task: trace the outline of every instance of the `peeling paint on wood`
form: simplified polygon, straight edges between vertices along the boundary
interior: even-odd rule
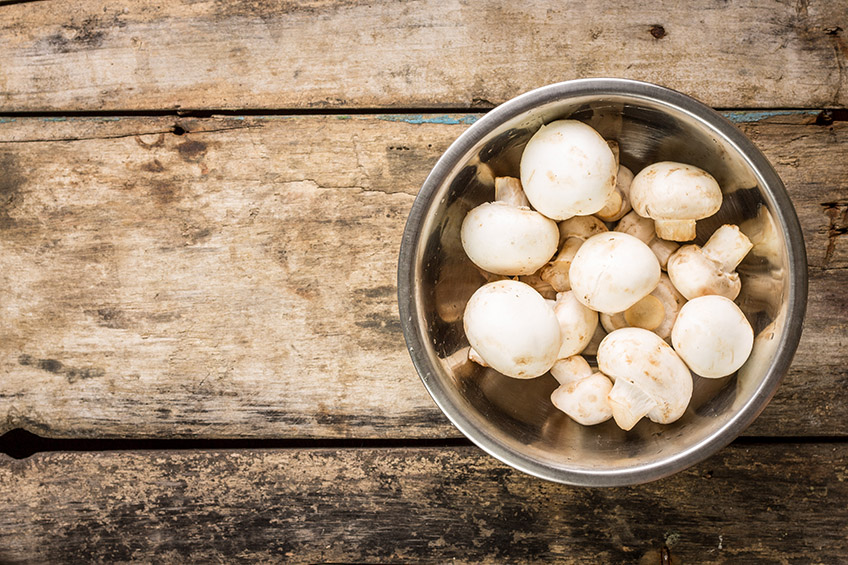
[[[0,457],[0,561],[7,562],[114,562],[203,563],[238,560],[255,562],[480,563],[530,562],[585,563],[656,563],[664,546],[673,563],[841,562],[848,548],[848,447],[840,444],[734,445],[691,469],[649,485],[604,489],[574,488],[538,480],[507,467],[475,448],[319,449],[249,451],[70,453],[41,454],[19,462]]]
[[[810,4],[801,12],[792,3],[732,2],[705,0],[659,6],[649,2],[622,4],[613,9],[599,0],[558,5],[532,0],[513,6],[508,3],[426,2],[413,3],[328,1],[294,3],[283,0],[244,2],[166,2],[73,0],[58,11],[49,1],[7,5],[0,10],[0,41],[4,56],[0,77],[0,99],[5,107],[22,111],[262,108],[487,108],[539,86],[568,79],[608,76],[647,80],[690,94],[713,106],[726,108],[845,107],[848,96],[844,31],[848,26],[846,0]]]

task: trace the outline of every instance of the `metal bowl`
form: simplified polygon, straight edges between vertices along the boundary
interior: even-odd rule
[[[422,381],[440,408],[461,432],[489,454],[526,473],[557,482],[590,486],[616,486],[642,483],[670,475],[708,457],[740,434],[766,406],[787,370],[799,342],[807,295],[807,267],[803,237],[794,208],[778,175],[760,151],[739,130],[715,111],[686,95],[648,83],[618,79],[584,79],[550,85],[519,96],[492,110],[469,128],[444,153],[424,183],[412,207],[402,239],[398,273],[399,312],[408,349]],[[644,419],[628,433],[621,430],[611,421],[591,427],[580,426],[552,406],[549,397],[558,384],[549,374],[532,380],[515,380],[468,362],[462,315],[466,300],[486,281],[462,251],[459,225],[470,208],[493,198],[495,176],[519,176],[519,160],[526,142],[541,125],[560,118],[578,119],[594,127],[603,137],[620,142],[622,164],[637,172],[654,161],[671,160],[693,164],[710,172],[720,182],[725,198],[717,215],[697,223],[699,245],[722,223],[737,223],[757,245],[739,267],[744,289],[737,301],[754,328],[756,339],[751,357],[737,373],[722,379],[703,379],[694,375],[694,396],[684,416],[674,424],[660,425]]]

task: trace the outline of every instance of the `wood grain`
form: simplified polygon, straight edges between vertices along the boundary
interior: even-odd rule
[[[196,452],[54,453],[19,461],[0,458],[0,528],[0,559],[5,563],[44,562],[109,562],[206,563],[232,560],[258,562],[476,563],[533,562],[582,563],[660,563],[659,553],[664,544],[676,563],[841,563],[848,549],[848,447],[841,444],[732,445],[696,467],[660,481],[636,487],[604,489],[575,488],[542,481],[517,472],[472,447],[454,448]]]
[[[22,427],[50,437],[401,437],[455,437],[459,435],[430,400],[407,356],[397,316],[395,274],[401,232],[416,192],[438,157],[475,116],[388,116],[225,117],[204,119],[138,118],[15,119],[0,123],[0,273],[0,430]],[[833,229],[848,207],[848,171],[844,165],[848,122],[817,126],[812,112],[730,114],[767,154],[786,183],[804,227],[810,261],[811,289],[805,335],[790,371],[776,397],[748,433],[762,435],[845,435],[848,406],[835,393],[848,383],[848,294],[848,240],[843,228]],[[187,134],[172,134],[177,121]]]
[[[235,2],[76,0],[61,5],[45,2],[0,6],[0,109],[19,111],[221,108],[430,107],[453,108],[490,107],[533,88],[567,79],[610,76],[647,80],[680,90],[717,107],[844,107],[848,99],[848,2],[698,0],[685,3],[632,2],[613,6],[599,0],[559,4],[533,0],[514,6],[507,2],[477,3],[462,1],[379,2],[258,0]]]

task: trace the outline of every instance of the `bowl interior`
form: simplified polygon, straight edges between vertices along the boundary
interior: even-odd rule
[[[797,325],[797,249],[797,221],[779,179],[760,153],[736,129],[707,108],[679,94],[690,107],[644,94],[593,91],[577,92],[524,102],[486,115],[447,151],[420,193],[405,235],[409,265],[401,264],[401,278],[406,267],[410,286],[406,336],[421,376],[439,406],[468,437],[495,456],[527,472],[558,481],[581,484],[627,484],[658,478],[695,462],[733,439],[756,415],[772,395],[789,362],[777,353],[788,347],[790,360],[799,336],[785,330],[791,317]],[[744,284],[738,303],[753,326],[756,337],[753,355],[736,375],[720,379],[694,378],[694,395],[685,416],[672,425],[657,425],[644,418],[631,432],[623,432],[611,421],[590,428],[579,425],[552,406],[549,397],[558,384],[549,374],[530,380],[512,379],[467,361],[468,343],[463,332],[462,315],[466,301],[486,280],[465,255],[460,240],[460,223],[471,208],[494,197],[494,177],[519,175],[519,160],[526,142],[542,124],[561,118],[579,119],[620,144],[621,162],[635,173],[654,161],[671,160],[693,164],[710,172],[721,185],[725,197],[719,213],[698,223],[697,243],[701,244],[723,223],[736,223],[757,245],[738,268]]]

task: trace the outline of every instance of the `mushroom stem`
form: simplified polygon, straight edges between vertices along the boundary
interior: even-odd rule
[[[571,291],[557,294],[554,310],[559,323],[562,341],[558,355],[558,359],[570,357],[581,353],[589,343],[598,325],[598,313],[581,304]]]
[[[648,244],[648,245],[657,257],[662,269],[666,270],[669,257],[681,246],[678,243],[662,239],[658,237],[654,237]]]
[[[617,189],[610,194],[610,195],[605,202],[603,208],[595,214],[600,218],[609,221],[615,221],[615,217],[622,210],[624,201],[621,193]]]
[[[569,272],[572,261],[583,241],[583,239],[575,237],[568,237],[564,243],[560,251],[553,261],[541,268],[539,272],[541,280],[546,282],[558,292],[564,292],[571,289],[569,276]]]
[[[608,396],[613,418],[618,426],[626,431],[632,429],[638,421],[648,414],[651,410],[657,406],[657,402],[640,388],[624,378],[617,378]]]
[[[601,423],[609,419],[612,415],[608,397],[612,384],[608,377],[598,372],[594,372],[582,356],[575,355],[557,361],[551,369],[551,373],[561,385],[551,395],[551,400],[555,407],[564,412],[575,421],[584,425],[593,425]]]
[[[729,272],[735,271],[737,267],[753,246],[748,237],[744,235],[736,225],[726,224],[717,229],[702,248],[702,252],[708,257],[721,265],[724,271]]]
[[[616,184],[615,191],[608,198],[605,202],[604,207],[595,215],[602,220],[609,222],[614,222],[619,220],[632,210],[632,208],[629,197],[630,188],[634,175],[629,169],[623,166],[619,166],[617,170]]]
[[[504,202],[515,207],[530,207],[530,203],[525,194],[519,179],[512,177],[497,177],[495,180],[495,201]]]
[[[522,275],[518,277],[519,281],[529,285],[542,295],[545,298],[551,300],[555,300],[557,292],[549,282],[542,279],[540,275],[542,269],[530,275]]]
[[[674,241],[689,241],[695,239],[696,235],[696,221],[691,219],[673,220],[667,219],[661,220],[655,219],[655,227],[658,238]]]
[[[653,330],[660,326],[665,317],[665,310],[661,301],[656,297],[649,294],[624,312],[624,317],[628,326],[641,328],[649,330]]]

